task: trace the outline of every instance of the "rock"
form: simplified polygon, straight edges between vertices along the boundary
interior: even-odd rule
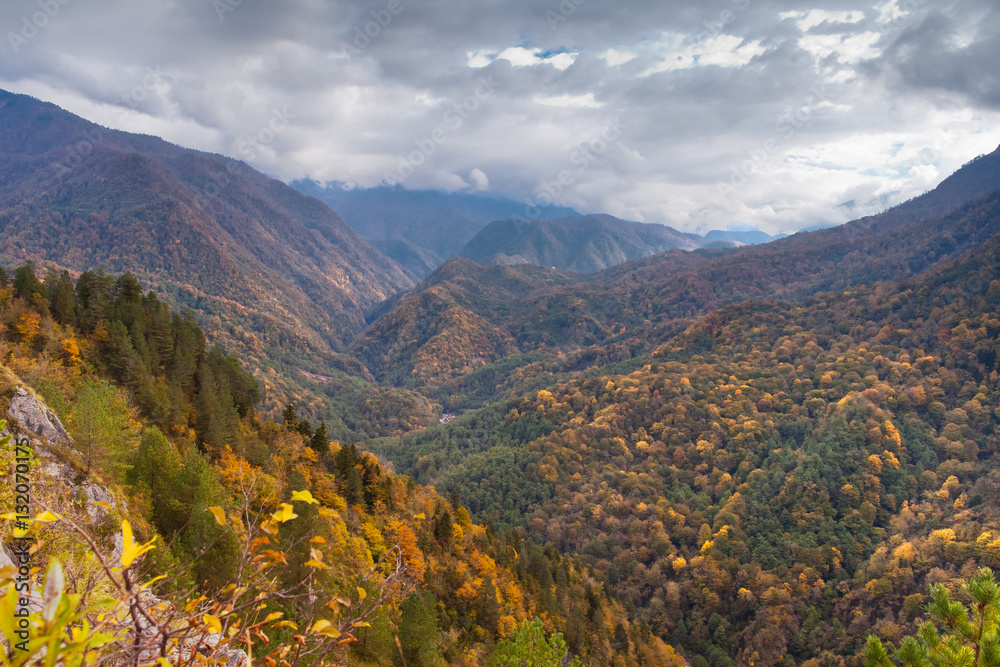
[[[107,504],[112,508],[116,508],[117,504],[111,493],[104,487],[94,484],[85,484],[81,489],[86,499],[86,510],[91,521],[96,523],[108,515],[111,510],[95,503],[102,502]]]
[[[63,443],[71,445],[73,441],[61,423],[57,416],[23,388],[18,388],[16,394],[12,399],[7,414],[9,418],[14,420],[24,429],[53,443]]]

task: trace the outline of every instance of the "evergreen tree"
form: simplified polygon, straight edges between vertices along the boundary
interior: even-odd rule
[[[427,592],[410,594],[401,606],[401,618],[398,637],[406,667],[429,667],[435,664],[440,655],[438,645],[438,628],[436,606],[433,597]]]

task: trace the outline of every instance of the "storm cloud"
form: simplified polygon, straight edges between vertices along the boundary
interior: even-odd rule
[[[544,205],[550,202],[693,231],[749,225],[771,233],[845,221],[886,208],[932,187],[962,163],[1000,144],[1000,16],[994,0],[878,0],[874,2],[721,0],[701,3],[581,0],[373,0],[369,2],[224,0],[9,0],[0,5],[0,87],[45,99],[109,127],[158,135],[181,145],[231,155],[283,180],[305,177],[371,187],[387,180],[413,188],[489,191]]]

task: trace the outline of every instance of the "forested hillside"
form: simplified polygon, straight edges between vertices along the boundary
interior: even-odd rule
[[[446,497],[393,473],[375,456],[329,439],[326,426],[301,418],[290,404],[279,424],[258,416],[259,386],[235,358],[205,344],[205,336],[189,315],[177,315],[152,292],[143,293],[134,276],[87,272],[74,283],[67,273],[38,276],[30,263],[9,274],[0,269],[0,347],[5,405],[18,389],[34,388],[65,422],[72,442],[39,441],[35,447],[51,449],[76,472],[62,483],[88,489],[83,508],[93,513],[94,482],[111,490],[104,496],[130,508],[126,515],[111,514],[92,529],[96,540],[125,529],[127,547],[134,533],[151,553],[133,567],[133,551],[121,555],[123,569],[139,577],[166,576],[155,592],[178,605],[209,612],[192,618],[193,627],[233,629],[219,645],[249,651],[251,645],[235,635],[242,622],[257,618],[273,629],[253,642],[259,655],[285,655],[294,642],[287,629],[302,625],[303,646],[318,647],[329,641],[329,655],[356,665],[483,665],[491,655],[526,656],[527,637],[546,641],[588,664],[682,665],[672,650],[632,616],[580,559],[523,541],[517,534],[473,522],[457,496]],[[82,565],[88,544],[61,531],[74,529],[68,518],[80,510],[65,490],[38,488],[37,496],[51,498],[49,528],[36,528],[41,557],[62,560],[72,583],[66,592],[88,597],[95,590],[83,580],[100,574]],[[234,584],[250,566],[277,573],[267,603],[250,612],[214,604],[213,600],[244,594]],[[129,649],[130,638],[93,634],[93,644],[108,656]],[[114,626],[115,616],[95,616],[82,632]],[[152,614],[168,608],[144,605],[142,597],[116,598]],[[341,601],[319,612],[310,601],[317,593]],[[308,573],[310,598],[303,598],[295,583]],[[79,649],[67,641],[60,650],[71,661]],[[78,603],[67,597],[64,603],[68,614]],[[113,540],[104,545],[106,558],[113,552]],[[276,517],[258,524],[252,517]]]
[[[818,293],[912,276],[960,257],[1000,232],[1000,151],[971,162],[934,191],[882,214],[829,229],[735,250],[704,249],[693,252],[672,251],[610,268],[587,278],[536,267],[479,268],[456,259],[445,264],[411,292],[390,302],[394,307],[374,322],[352,345],[351,351],[381,380],[418,390],[455,409],[474,407],[507,394],[515,385],[555,378],[558,373],[634,359],[681,331],[691,318],[731,304],[755,300],[799,300]],[[532,276],[519,288],[506,291],[493,287],[501,276]],[[963,202],[956,193],[975,192],[977,197]],[[943,215],[935,213],[950,202],[956,207]],[[994,192],[980,195],[992,177]],[[932,218],[913,217],[934,211]]]
[[[486,193],[450,192],[409,190],[399,186],[382,186],[371,188],[347,188],[335,183],[322,184],[307,180],[291,182],[292,187],[327,204],[341,215],[351,227],[381,251],[405,267],[421,280],[445,261],[460,254],[465,244],[490,222],[525,215],[526,204]],[[572,209],[556,206],[544,208],[545,216],[556,217],[577,215]]]
[[[817,295],[801,303],[751,302],[729,306],[699,318],[637,362],[634,371],[579,373],[542,390],[486,408],[449,424],[382,443],[378,449],[419,480],[459,494],[476,518],[523,526],[533,538],[580,557],[658,634],[695,656],[694,664],[837,664],[840,656],[854,656],[871,630],[894,641],[914,628],[928,584],[967,576],[976,564],[996,565],[1000,530],[997,424],[1000,420],[1000,319],[1000,250],[994,240],[963,258],[916,278]]]
[[[476,234],[466,245],[460,255],[484,265],[495,264],[510,265],[531,264],[581,273],[595,273],[606,268],[673,249],[693,250],[714,243],[696,234],[685,234],[664,225],[636,223],[618,219],[608,215],[588,215],[534,221],[519,219],[508,219],[492,222]],[[719,241],[724,247],[729,242]]]
[[[364,326],[366,313],[391,295],[414,284],[400,267],[374,249],[325,205],[230,158],[180,148],[156,138],[108,130],[31,97],[0,92],[0,257],[9,263],[38,262],[79,273],[100,268],[116,272],[130,271],[177,307],[192,309],[212,340],[239,355],[261,381],[269,411],[278,412],[282,403],[295,397],[313,405],[315,416],[330,414],[318,408],[323,386],[308,388],[299,368],[346,383],[344,376],[367,377],[355,362],[338,355]]]

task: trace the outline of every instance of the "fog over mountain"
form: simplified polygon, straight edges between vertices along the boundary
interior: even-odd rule
[[[486,2],[461,5],[444,0],[386,2],[273,3],[179,0],[62,2],[41,28],[33,24],[40,5],[33,0],[13,0],[0,5],[0,87],[49,100],[95,122],[242,159],[286,181],[301,178],[371,187],[394,183],[409,188],[493,193],[521,201],[558,205],[702,233],[740,221],[772,234],[863,217],[922,193],[1000,139],[1000,81],[994,71],[1000,56],[1000,13],[994,0],[871,0],[847,6],[839,0],[757,2],[724,0],[716,5],[635,0],[608,7],[603,3]]]

